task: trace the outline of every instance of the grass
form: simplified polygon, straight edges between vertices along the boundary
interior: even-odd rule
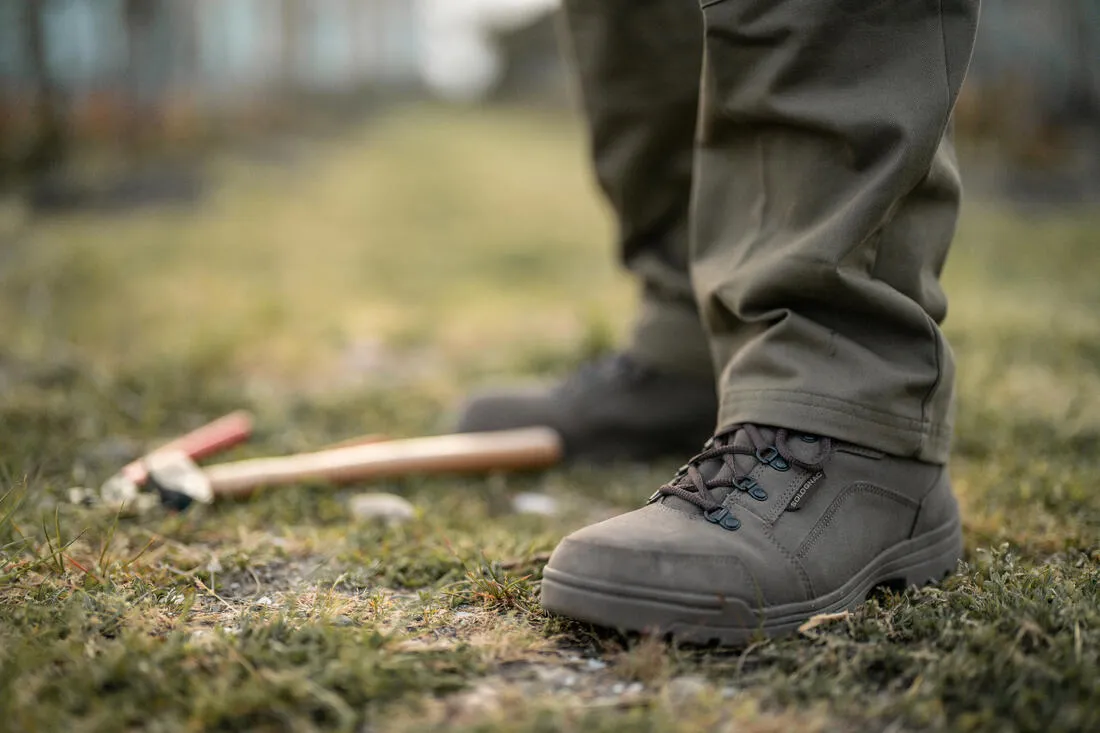
[[[10,210],[0,225],[0,495],[0,730],[432,730],[442,726],[471,731],[859,730],[1100,730],[1100,372],[1100,221],[1093,212],[1022,215],[981,201],[969,206],[945,278],[953,303],[947,329],[959,358],[960,407],[953,472],[965,513],[967,556],[962,571],[939,588],[878,596],[862,610],[790,638],[731,652],[680,648],[618,637],[542,614],[537,599],[540,570],[557,540],[576,526],[638,504],[675,466],[562,469],[541,474],[462,479],[410,478],[383,485],[417,505],[417,520],[393,527],[353,521],[345,502],[358,487],[304,486],[262,494],[247,502],[134,518],[66,502],[69,487],[94,486],[151,443],[242,405],[258,413],[258,434],[236,457],[302,449],[369,432],[410,435],[446,429],[455,401],[472,386],[492,379],[546,376],[614,343],[628,323],[634,293],[609,254],[610,224],[592,194],[577,126],[550,113],[413,108],[374,121],[370,127],[281,167],[220,161],[216,188],[199,208],[26,221]],[[557,516],[516,515],[510,498],[523,491],[541,491],[558,500]]]

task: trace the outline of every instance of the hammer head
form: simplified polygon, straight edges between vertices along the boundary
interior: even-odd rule
[[[213,502],[214,496],[209,479],[198,465],[182,451],[171,451],[151,455],[146,461],[148,472],[146,490],[158,495],[161,505],[179,511],[185,509],[195,502],[208,504]]]
[[[148,475],[142,486],[124,473],[117,474],[106,482],[101,491],[101,500],[107,505],[129,512],[142,514],[160,505],[180,512],[195,502],[210,503],[214,500],[210,483],[200,468],[183,451],[165,451],[152,454],[144,460]]]
[[[161,503],[155,494],[144,492],[141,486],[123,473],[119,473],[107,480],[101,489],[99,498],[102,503],[107,506],[129,514],[144,514],[157,506]]]

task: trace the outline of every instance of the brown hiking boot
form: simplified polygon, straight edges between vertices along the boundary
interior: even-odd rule
[[[623,352],[583,366],[561,383],[548,387],[521,388],[484,393],[469,400],[462,410],[457,429],[461,432],[477,432],[547,425],[561,434],[567,459],[608,460],[619,459],[648,460],[665,455],[681,455],[694,449],[714,431],[717,411],[716,389],[712,378],[665,372],[644,364]]]
[[[556,549],[544,571],[541,600],[548,611],[620,630],[670,633],[681,641],[741,645],[758,633],[775,637],[792,631],[813,615],[858,607],[876,585],[903,587],[937,581],[955,569],[962,550],[959,515],[945,467],[896,457],[827,438],[746,424],[714,438],[640,509],[585,528],[566,537]]]

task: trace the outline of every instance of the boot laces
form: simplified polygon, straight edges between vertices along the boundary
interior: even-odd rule
[[[802,435],[801,440],[820,444],[816,460],[808,461],[798,458],[791,450],[788,444],[793,435],[787,429],[779,429],[770,443],[757,426],[750,424],[740,424],[710,439],[704,446],[704,450],[679,469],[673,479],[659,488],[650,501],[656,501],[665,496],[674,496],[699,507],[711,521],[741,524],[729,516],[722,503],[732,490],[741,490],[760,500],[763,491],[749,475],[751,471],[743,471],[734,458],[739,455],[752,456],[757,464],[767,464],[779,470],[788,470],[792,465],[812,472],[821,471],[833,448],[831,438]],[[726,471],[717,471],[708,479],[701,470],[702,464],[717,460],[727,467]],[[744,431],[751,445],[734,445],[734,438],[739,431]],[[712,491],[717,489],[727,489],[716,499]]]

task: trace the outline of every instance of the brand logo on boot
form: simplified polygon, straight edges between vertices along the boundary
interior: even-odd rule
[[[808,479],[790,501],[787,507],[788,511],[795,511],[799,509],[801,503],[809,492],[824,476],[823,472],[818,472]]]

